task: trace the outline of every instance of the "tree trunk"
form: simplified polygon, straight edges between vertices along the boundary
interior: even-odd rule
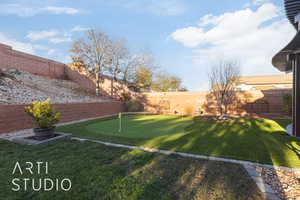
[[[227,115],[228,113],[228,107],[227,103],[225,103],[224,108],[224,114]]]
[[[113,97],[114,91],[114,77],[111,77],[111,97]]]
[[[96,95],[99,96],[100,94],[100,90],[99,92],[100,88],[100,81],[99,74],[97,71],[96,76]]]

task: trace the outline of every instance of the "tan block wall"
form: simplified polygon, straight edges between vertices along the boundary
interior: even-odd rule
[[[194,114],[198,110],[202,111],[205,114],[216,114],[216,103],[211,97],[208,92],[169,92],[167,93],[145,93],[146,104],[146,110],[151,112],[172,113],[176,112],[186,114]],[[230,109],[230,113],[234,114],[263,113],[284,114],[283,107],[282,95],[287,92],[291,93],[291,90],[272,90],[268,91],[260,91],[238,92],[237,95],[237,101],[235,101]]]
[[[117,101],[111,101],[109,102],[85,103],[80,103],[58,104],[54,104],[54,106],[61,114],[61,122],[68,122],[87,118],[102,117],[100,116],[110,115],[118,113],[122,111],[122,103]],[[32,118],[27,115],[24,110],[24,106],[28,105],[0,105],[0,134],[3,133],[25,129],[32,128],[34,127],[34,123]]]

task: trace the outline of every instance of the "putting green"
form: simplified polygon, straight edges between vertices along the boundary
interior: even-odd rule
[[[89,132],[106,135],[125,137],[132,138],[153,138],[163,136],[167,136],[177,134],[185,134],[184,128],[192,122],[192,117],[182,117],[167,115],[126,115],[121,117],[121,132],[119,132],[120,122],[119,118],[111,119],[93,123],[89,124],[86,128]]]

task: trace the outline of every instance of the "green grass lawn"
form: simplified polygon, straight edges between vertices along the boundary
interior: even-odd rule
[[[153,199],[157,200],[180,199],[184,200],[189,199],[201,200],[212,199],[248,199],[259,200],[263,199],[261,194],[256,185],[248,175],[241,165],[188,158],[184,158],[177,156],[169,156],[158,154],[141,152],[141,151],[110,147],[99,144],[87,142],[80,142],[67,140],[45,146],[33,146],[21,145],[6,141],[0,139],[0,200],[14,200],[18,199],[27,200],[37,200],[41,199],[46,200],[58,199],[73,200],[82,200],[107,199],[116,200],[120,199],[125,200]],[[61,179],[68,178],[72,181],[72,187],[70,191],[66,192],[60,190],[44,191],[34,192],[29,185],[26,191],[22,190],[17,192],[12,191],[12,179],[17,178],[42,179],[46,177],[54,180],[57,178]],[[34,162],[40,161],[48,163],[49,168],[47,176],[42,170],[40,175],[37,174],[37,169],[33,168],[33,175],[27,171],[22,175],[17,174],[11,175],[16,162],[23,166],[27,161]],[[23,188],[25,184],[19,184]]]
[[[117,117],[93,120],[75,124],[58,127],[58,131],[70,133],[80,137],[87,138],[99,139],[112,142],[155,148],[199,154],[244,160],[267,164],[296,168],[300,168],[300,140],[283,134],[285,125],[291,122],[288,120],[272,120],[260,118],[237,118],[228,122],[215,122],[197,118],[187,117],[183,118],[174,116],[154,115],[130,115],[123,116],[122,123],[123,128],[121,133],[118,132],[119,126],[119,121]]]
[[[119,132],[120,121],[119,119],[105,120],[101,121],[101,123],[92,123],[87,125],[86,128],[90,133],[95,133],[96,135],[100,134],[114,136],[118,136],[130,138],[136,138],[149,139],[158,137],[163,136],[171,136],[177,134],[184,134],[185,132],[184,130],[187,125],[192,123],[192,117],[179,118],[176,116],[160,115],[162,116],[154,115],[126,115],[121,118],[121,132]]]

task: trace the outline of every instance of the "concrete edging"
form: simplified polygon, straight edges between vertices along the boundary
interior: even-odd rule
[[[35,145],[46,145],[51,144],[63,139],[69,138],[73,135],[64,133],[56,132],[54,133],[58,135],[58,136],[44,140],[40,141],[26,138],[31,136],[33,135],[29,135],[26,137],[14,137],[10,139],[10,141],[15,142],[20,144]]]
[[[247,161],[231,159],[217,157],[202,155],[188,153],[180,152],[176,152],[172,151],[155,149],[151,148],[140,147],[136,146],[128,145],[106,142],[99,140],[89,139],[77,137],[73,137],[70,139],[83,142],[86,141],[93,142],[110,146],[129,149],[134,149],[146,152],[157,153],[159,153],[167,155],[171,155],[171,154],[185,157],[203,159],[215,161],[226,162],[237,164],[239,164],[249,166],[256,166],[269,168],[276,169],[280,169],[295,172],[299,172],[300,174],[300,168],[291,168],[280,166],[276,166],[265,164],[258,163]]]
[[[265,199],[270,200],[280,200],[280,199],[277,195],[277,194],[269,185],[265,183],[261,175],[255,171],[254,166],[246,165],[244,164],[243,166],[249,175],[253,180],[256,184],[257,186],[263,194]]]

